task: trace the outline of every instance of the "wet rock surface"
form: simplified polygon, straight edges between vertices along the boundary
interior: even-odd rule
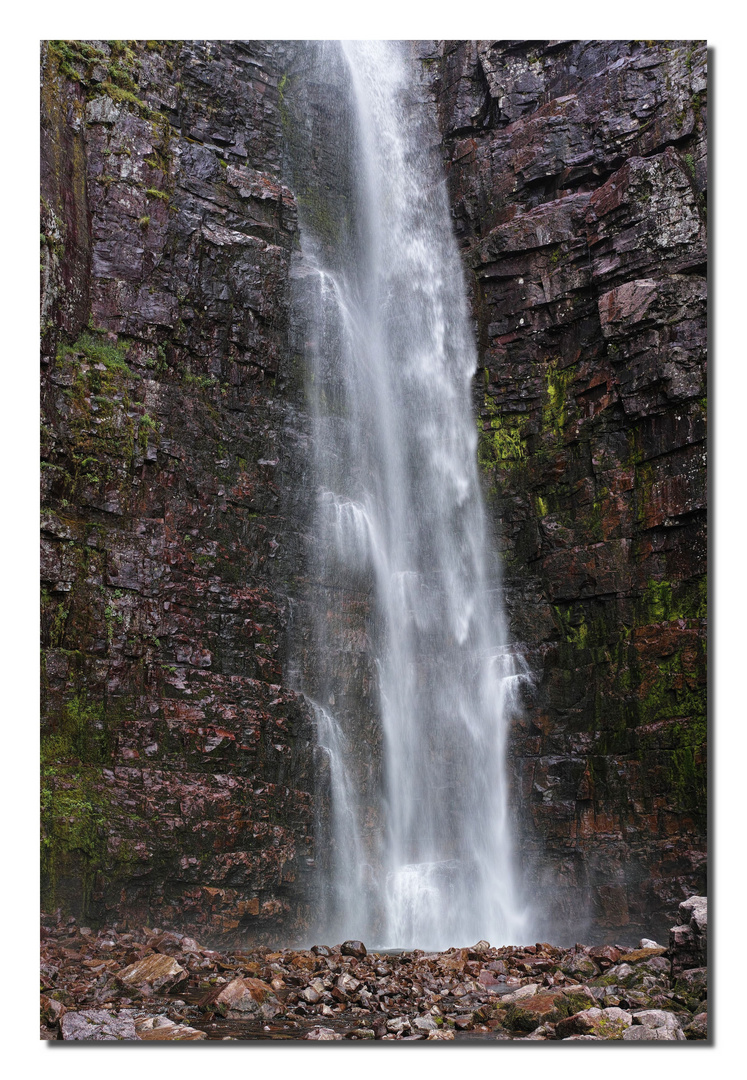
[[[309,927],[313,845],[312,717],[290,680],[286,639],[303,566],[301,538],[308,508],[301,480],[309,450],[303,405],[302,336],[290,333],[289,279],[299,226],[283,154],[288,126],[287,84],[297,62],[290,42],[96,42],[45,42],[42,51],[41,227],[42,409],[42,885],[45,905],[95,919],[179,927],[207,940],[289,941]],[[705,887],[705,568],[707,83],[705,45],[699,42],[417,42],[427,96],[437,108],[449,189],[477,330],[480,365],[474,393],[486,494],[500,540],[511,632],[533,675],[523,718],[509,739],[513,792],[529,884],[553,899],[553,920],[595,925],[594,941],[649,934],[665,942],[682,898]],[[362,701],[374,678],[365,644],[371,605],[360,596],[334,607]],[[703,966],[699,934],[684,917],[678,974]],[[368,703],[360,747],[377,747],[375,718]],[[334,173],[337,131],[318,123],[332,150],[320,166]],[[571,978],[589,977],[586,956]],[[474,980],[489,990],[492,971]]]
[[[575,41],[418,42],[426,91],[438,110],[447,178],[477,330],[481,361],[474,392],[486,495],[503,551],[504,583],[512,634],[532,673],[525,718],[514,728],[510,749],[523,859],[554,905],[553,918],[572,927],[581,906],[607,942],[619,931],[665,939],[682,897],[705,889],[706,811],[706,315],[707,87],[704,41]]]
[[[42,917],[41,1039],[193,1041],[205,1040],[412,1041],[519,1040],[540,1041],[682,1041],[707,1039],[707,971],[701,967],[683,995],[666,948],[616,949],[627,961],[609,966],[598,948],[577,944],[569,950],[542,943],[524,946],[455,948],[439,953],[366,951],[356,957],[339,945],[302,949],[273,950],[266,946],[219,952],[201,945],[191,938],[144,927],[131,931],[107,927],[95,933],[69,919]],[[122,975],[136,969],[184,971],[184,978],[172,986],[143,982],[137,988]]]
[[[46,905],[100,921],[129,917],[204,934],[252,933],[256,941],[279,927],[300,929],[308,917],[307,859],[312,858],[311,721],[305,701],[287,685],[284,654],[292,576],[302,571],[295,537],[280,495],[298,486],[287,475],[290,447],[299,436],[301,383],[288,337],[288,278],[292,248],[298,237],[294,196],[281,180],[282,130],[280,82],[288,62],[285,46],[254,42],[71,42],[42,44],[42,889]]]

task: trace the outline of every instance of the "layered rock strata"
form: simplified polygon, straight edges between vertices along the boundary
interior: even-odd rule
[[[601,927],[640,931],[655,912],[657,932],[664,934],[684,896],[705,889],[706,777],[706,123],[706,49],[703,42],[482,41],[420,45],[422,67],[439,113],[448,181],[471,294],[482,360],[474,392],[485,486],[502,553],[505,592],[514,640],[527,657],[536,683],[510,747],[524,861],[535,857],[535,880],[551,908],[552,926],[571,926],[585,904],[587,917]]]
[[[312,844],[312,719],[293,685],[286,646],[292,598],[302,596],[306,435],[301,364],[303,328],[289,335],[289,273],[298,220],[283,156],[287,80],[298,59],[285,43],[55,42],[44,46],[42,61],[42,629],[43,889],[46,902],[103,922],[121,919],[286,943],[308,925]],[[586,917],[611,941],[667,932],[684,897],[705,890],[705,418],[706,108],[705,48],[700,42],[418,42],[426,92],[438,111],[448,182],[476,320],[481,363],[474,391],[485,485],[499,541],[513,637],[535,679],[510,747],[522,859],[560,929]],[[341,625],[362,696],[368,685],[365,597],[329,617]],[[333,184],[334,153],[319,168]]]
[[[96,920],[138,918],[212,934],[291,936],[305,925],[309,908],[303,873],[312,854],[311,721],[305,704],[288,685],[284,663],[289,574],[298,572],[293,529],[284,518],[280,492],[299,485],[285,474],[299,388],[288,343],[288,274],[297,229],[295,198],[281,180],[281,90],[283,49],[258,42],[47,42],[42,49],[42,841],[44,901]]]

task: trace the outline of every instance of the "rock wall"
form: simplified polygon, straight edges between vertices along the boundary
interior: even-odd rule
[[[303,595],[304,461],[307,450],[300,357],[303,333],[289,325],[289,276],[298,223],[284,150],[287,77],[297,58],[287,42],[53,42],[42,49],[42,803],[43,902],[101,922],[121,920],[286,944],[309,926],[313,848],[312,722],[294,689],[287,646],[293,601]],[[588,919],[617,940],[670,926],[682,898],[705,891],[705,304],[706,110],[705,46],[686,42],[440,42],[415,45],[441,127],[448,180],[476,321],[481,359],[475,394],[485,486],[501,549],[512,632],[536,679],[510,744],[523,863],[561,935]],[[358,642],[368,608],[336,613]],[[357,650],[354,677],[366,688],[366,651]]]
[[[231,933],[260,940],[292,940],[308,921],[307,860],[312,857],[311,721],[305,704],[288,685],[284,664],[289,585],[298,568],[295,527],[283,518],[280,491],[294,486],[286,471],[302,456],[287,450],[302,433],[295,420],[300,384],[288,343],[288,274],[297,229],[295,199],[282,182],[281,91],[284,48],[260,43],[93,42],[48,42],[42,48],[42,818],[43,902],[101,922],[119,920],[198,930],[202,940]]]
[[[582,912],[610,934],[671,925],[681,899],[705,889],[706,769],[706,105],[706,48],[703,42],[483,42],[421,44],[422,67],[439,112],[448,180],[471,293],[482,359],[475,392],[481,433],[480,463],[503,554],[505,586],[513,637],[525,651],[537,681],[523,721],[512,734],[513,771],[523,850],[557,927],[573,927]]]

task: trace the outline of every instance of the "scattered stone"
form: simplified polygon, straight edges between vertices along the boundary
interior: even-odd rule
[[[318,1026],[311,1029],[307,1034],[302,1038],[309,1041],[331,1041],[342,1040],[344,1036],[330,1028]]]
[[[547,944],[497,949],[451,949],[444,953],[413,951],[397,955],[345,956],[339,947],[317,946],[318,951],[255,947],[249,951],[224,954],[201,948],[194,939],[154,930],[117,933],[113,927],[94,936],[82,934],[73,924],[42,933],[42,962],[56,971],[55,986],[40,998],[42,1038],[160,1041],[205,1041],[204,1020],[219,1028],[222,1019],[247,1022],[238,1035],[232,1027],[230,1038],[296,1038],[405,1041],[459,1039],[467,1033],[503,1040],[683,1041],[707,1039],[707,968],[685,968],[675,981],[667,958],[656,942],[628,952],[618,946],[577,947],[564,952]],[[605,972],[585,981],[560,973],[559,962],[582,963],[586,959]],[[122,1008],[125,993],[141,1001],[137,1009]],[[179,944],[178,958],[151,950],[155,946],[172,949]],[[548,964],[540,982],[530,974]],[[271,1029],[268,1022],[279,1017],[280,1023]]]

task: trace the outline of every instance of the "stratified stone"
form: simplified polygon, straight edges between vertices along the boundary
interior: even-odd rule
[[[577,918],[631,941],[644,933],[662,943],[677,914],[673,897],[704,889],[706,838],[706,345],[707,56],[705,42],[435,41],[423,53],[423,79],[437,107],[455,225],[464,256],[479,339],[474,398],[488,506],[504,555],[503,583],[512,638],[520,644],[535,681],[524,716],[513,724],[508,748],[514,787],[523,806],[520,842],[529,859],[543,853],[532,885],[552,897],[553,917],[574,932]]]
[[[707,964],[707,933],[708,927],[707,898],[702,896],[694,896],[679,904],[680,924],[671,928],[669,949],[672,960],[672,973],[675,978],[679,977],[685,970],[701,967]]]

